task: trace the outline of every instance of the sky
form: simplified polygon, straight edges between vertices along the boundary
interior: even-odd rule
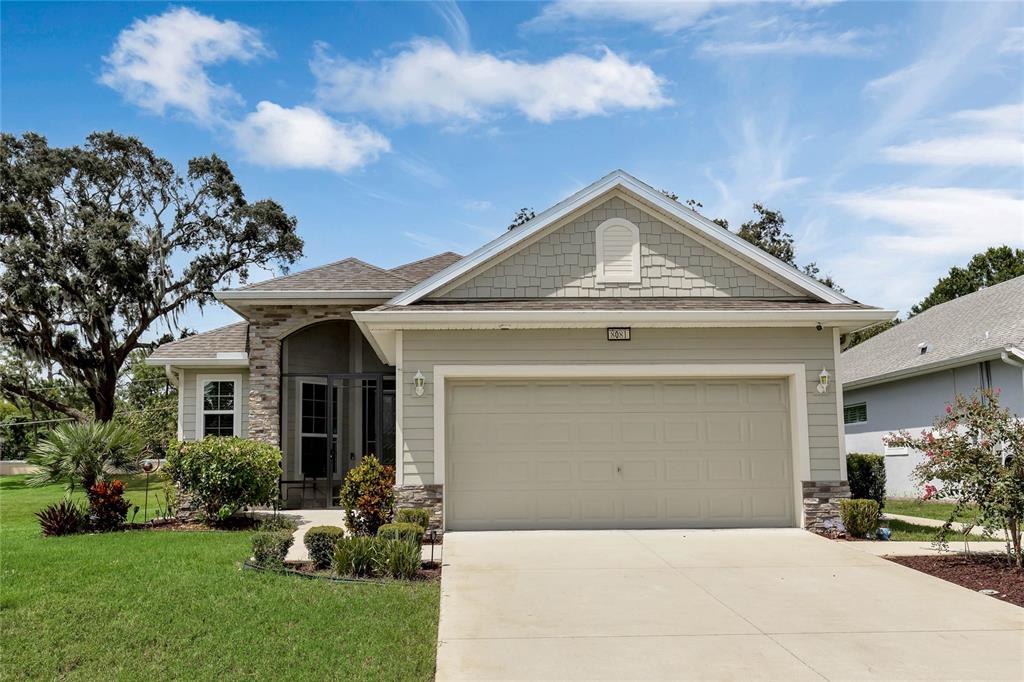
[[[798,263],[814,261],[856,300],[907,312],[950,267],[993,245],[1024,246],[1024,3],[796,2],[299,3],[17,3],[0,3],[0,122],[5,133],[39,132],[56,146],[79,144],[95,129],[135,135],[182,170],[189,159],[214,153],[227,160],[250,200],[271,197],[297,218],[305,255],[293,271],[352,256],[386,268],[448,250],[467,253],[502,233],[519,207],[542,210],[617,168],[702,205],[701,213],[738,225],[751,217],[754,201],[783,213],[796,241]],[[178,324],[202,331],[237,320],[233,312],[216,305],[187,311]]]

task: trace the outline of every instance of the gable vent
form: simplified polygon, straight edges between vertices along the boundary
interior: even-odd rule
[[[614,218],[606,221],[597,228],[596,234],[597,256],[597,282],[631,283],[640,281],[639,230],[636,225],[623,219]]]

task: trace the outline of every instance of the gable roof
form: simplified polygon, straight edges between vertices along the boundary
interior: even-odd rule
[[[449,251],[391,268],[389,272],[408,279],[414,282],[419,282],[433,275],[460,260],[462,256],[454,252]]]
[[[146,359],[147,364],[156,365],[169,364],[182,365],[194,360],[203,360],[205,365],[212,366],[219,364],[234,364],[247,365],[248,337],[248,323],[242,321],[179,340],[160,345]]]
[[[1024,350],[1024,275],[933,307],[846,351],[841,355],[840,375],[845,386],[855,387],[888,381],[999,356],[1008,349],[1016,348],[1018,353]],[[928,352],[921,354],[921,344],[927,344]]]
[[[702,235],[743,259],[814,297],[828,303],[852,303],[852,300],[747,242],[735,234],[675,201],[622,170],[616,170],[587,187],[542,212],[524,225],[508,231],[460,260],[393,298],[389,303],[395,305],[411,304],[453,282],[460,277],[506,255],[517,246],[572,213],[612,190],[619,189],[638,197],[662,212],[679,220],[694,229],[695,233]]]
[[[405,290],[417,281],[397,272],[389,271],[350,257],[342,260],[238,288],[230,291],[269,292],[322,291],[376,291],[393,292]]]

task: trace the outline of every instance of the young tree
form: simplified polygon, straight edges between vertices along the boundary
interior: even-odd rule
[[[52,363],[87,394],[96,420],[110,420],[114,413],[117,382],[127,359],[156,320],[176,316],[190,302],[202,305],[211,301],[214,288],[233,280],[246,281],[250,268],[293,264],[301,254],[302,241],[296,233],[296,221],[271,199],[249,202],[225,162],[216,156],[192,158],[184,175],[134,137],[99,132],[91,134],[83,146],[52,148],[42,136],[29,132],[20,138],[3,133],[0,145],[0,341],[36,359]],[[30,399],[80,419],[84,415],[75,407],[3,376],[0,385],[3,394]]]
[[[990,248],[973,256],[965,268],[955,266],[951,268],[946,276],[940,279],[934,288],[924,300],[911,308],[910,316],[918,314],[931,307],[977,291],[985,287],[994,285],[1024,275],[1024,250],[1012,248],[1004,245]]]

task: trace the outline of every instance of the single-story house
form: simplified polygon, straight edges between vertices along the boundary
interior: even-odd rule
[[[273,443],[283,449],[282,496],[284,505],[333,505],[345,473],[368,452],[395,466],[399,505],[430,506],[443,529],[719,527],[812,525],[834,515],[834,499],[848,493],[841,414],[843,399],[836,368],[842,334],[893,317],[894,312],[860,304],[771,256],[623,171],[615,171],[464,257],[449,253],[387,270],[350,259],[215,294],[246,321],[159,347],[148,362],[164,366],[179,388],[179,435],[186,440],[230,433]]]
[[[885,446],[882,438],[891,432],[905,429],[915,434],[931,425],[958,393],[969,394],[979,389],[999,389],[1001,405],[1024,417],[1024,277],[1019,277],[933,307],[841,354],[840,375],[843,385],[844,416],[847,451],[885,454],[887,494],[896,497],[913,497],[922,494],[912,477],[913,470],[923,459],[924,453]]]

